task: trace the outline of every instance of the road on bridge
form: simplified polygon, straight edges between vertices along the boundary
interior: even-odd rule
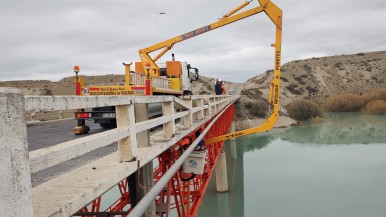
[[[94,124],[93,121],[86,121],[86,123],[91,129],[89,134],[75,136],[72,132],[73,127],[77,124],[74,119],[66,119],[66,120],[42,122],[38,123],[28,124],[27,129],[29,151],[33,151],[38,149],[45,148],[61,143],[105,131],[105,129],[101,128],[98,124]],[[93,160],[112,153],[117,150],[117,143],[113,143],[109,145],[73,159],[62,163],[50,168],[32,174],[32,183],[33,187],[38,185],[62,174],[66,173],[66,172],[84,165]]]

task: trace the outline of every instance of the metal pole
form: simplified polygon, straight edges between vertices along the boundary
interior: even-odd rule
[[[232,104],[230,104],[213,119],[210,123],[200,135],[189,147],[161,178],[154,186],[129,214],[128,217],[140,217],[146,212],[147,208],[164,188],[165,186],[181,166],[185,160],[198,144],[204,137],[208,132],[213,125],[217,120]]]
[[[165,12],[159,12],[157,13],[156,14],[156,23],[157,37],[157,43],[159,43],[160,42],[159,37],[159,32],[158,19],[158,15],[165,15]]]

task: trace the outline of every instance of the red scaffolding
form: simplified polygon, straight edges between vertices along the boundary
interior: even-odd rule
[[[223,147],[224,141],[220,141],[206,146],[207,150],[203,174],[193,176],[190,174],[186,174],[181,170],[177,171],[164,189],[159,194],[155,201],[156,203],[157,216],[164,217],[170,216],[170,211],[174,209],[179,217],[191,217],[196,216],[206,190],[215,167],[219,155]],[[117,187],[120,193],[118,200],[111,204],[104,210],[101,209],[101,203],[103,203],[103,196],[100,196],[89,205],[85,207],[76,214],[77,216],[92,217],[104,217],[117,216],[126,217],[132,209],[129,192],[129,177],[118,183]],[[156,183],[163,176],[179,157],[181,153],[180,147],[176,144],[158,156],[158,165],[154,170],[154,182]],[[208,132],[204,138],[204,141],[210,138],[222,135],[228,133],[231,124],[235,113],[234,105],[232,105],[221,115]],[[195,134],[201,127],[206,127],[212,119],[187,136],[195,139]]]

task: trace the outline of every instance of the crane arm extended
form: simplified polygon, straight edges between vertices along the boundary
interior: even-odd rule
[[[156,61],[176,44],[180,42],[210,31],[259,13],[264,11],[274,24],[276,27],[276,32],[275,43],[271,46],[275,48],[274,59],[274,71],[273,78],[270,85],[270,90],[268,99],[268,103],[273,107],[273,111],[267,119],[261,126],[216,137],[206,140],[206,143],[209,144],[229,139],[265,131],[272,129],[279,115],[280,89],[281,59],[282,24],[282,10],[269,0],[259,0],[260,6],[238,13],[237,12],[249,4],[251,1],[245,2],[225,15],[218,21],[187,33],[172,38],[156,44],[138,51],[144,69],[146,63],[150,63],[151,67],[152,75],[159,75],[159,69],[155,62]],[[149,54],[160,49],[164,49],[154,58],[151,58]]]
[[[208,144],[230,139],[255,133],[263,132],[272,129],[277,120],[279,116],[280,88],[281,60],[281,51],[282,29],[282,10],[279,8],[269,0],[258,0],[264,9],[265,12],[276,26],[276,32],[275,43],[271,45],[275,48],[274,68],[274,72],[270,87],[270,91],[268,99],[269,104],[273,107],[273,111],[267,119],[261,126],[219,136],[208,139],[206,142]]]
[[[240,13],[234,14],[249,4],[252,1],[247,1],[237,7],[221,18],[218,21],[197,29],[174,37],[164,41],[145,48],[138,51],[143,67],[145,68],[146,63],[150,63],[150,71],[152,76],[160,76],[158,66],[154,63],[161,57],[177,43],[181,42],[199,35],[213,30],[232,23],[264,11],[268,14],[271,14],[273,18],[277,12],[276,10],[272,10],[271,2],[266,0],[259,0],[261,6],[250,9]],[[159,54],[153,58],[149,54],[157,50],[161,50]],[[275,20],[274,23],[278,22],[277,19],[274,19],[269,15],[271,20]],[[281,9],[279,13],[281,14]]]

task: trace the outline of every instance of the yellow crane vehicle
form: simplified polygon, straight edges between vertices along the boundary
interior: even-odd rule
[[[254,15],[263,12],[267,15],[276,27],[276,31],[275,42],[270,46],[274,47],[274,74],[271,82],[268,102],[272,108],[272,112],[262,126],[210,139],[209,143],[268,130],[272,128],[279,115],[279,100],[281,60],[282,13],[282,10],[269,0],[258,0],[260,6],[242,12],[238,12],[251,3],[253,0],[243,3],[226,14],[217,21],[210,24],[145,48],[138,51],[141,62],[135,62],[135,72],[130,71],[131,64],[125,64],[125,86],[84,86],[84,82],[82,77],[78,77],[79,68],[75,68],[76,78],[76,91],[77,95],[145,95],[172,94],[177,96],[187,94],[191,94],[190,82],[198,80],[198,69],[192,67],[185,62],[175,61],[173,54],[173,59],[163,64],[156,63],[160,58],[176,44],[183,41]],[[93,119],[103,127],[115,127],[115,107],[109,108],[94,108],[92,113],[88,112],[77,112],[75,116],[78,121],[78,126],[72,131],[76,134],[87,133],[89,129],[84,123],[84,119]],[[159,53],[153,57],[149,54],[159,50]]]

